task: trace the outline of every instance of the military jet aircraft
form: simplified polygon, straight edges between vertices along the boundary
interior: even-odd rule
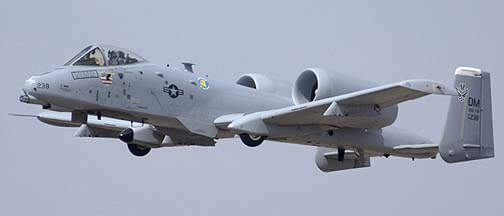
[[[146,156],[152,148],[183,146],[214,146],[219,139],[239,137],[246,146],[253,147],[259,146],[264,140],[314,146],[318,147],[315,160],[318,167],[325,172],[365,167],[370,167],[370,157],[436,158],[438,152],[444,160],[450,163],[494,157],[490,74],[475,68],[461,67],[456,69],[453,87],[429,80],[413,79],[391,84],[381,85],[344,74],[317,68],[308,68],[297,77],[292,88],[261,74],[244,74],[234,84],[213,79],[193,71],[193,63],[183,63],[183,68],[153,64],[133,52],[113,46],[103,45],[92,45],[85,48],[61,67],[26,80],[20,102],[41,105],[46,111],[36,115],[29,115],[51,125],[77,128],[75,137],[88,137],[117,138],[126,143],[131,153],[136,156]],[[450,102],[443,138],[437,143],[409,131],[391,126],[397,118],[398,104],[431,94],[446,95]],[[285,91],[292,91],[291,96],[286,96]]]

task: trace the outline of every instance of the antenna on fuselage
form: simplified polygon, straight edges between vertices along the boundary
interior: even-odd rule
[[[184,66],[185,70],[191,73],[194,73],[193,68],[193,66],[196,64],[184,62],[182,63]]]

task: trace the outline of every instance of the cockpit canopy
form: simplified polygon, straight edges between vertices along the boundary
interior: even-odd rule
[[[142,62],[146,62],[146,60],[133,52],[117,47],[109,45],[90,45],[82,50],[65,64],[66,67],[71,65],[76,66],[105,66],[126,65],[138,63]]]

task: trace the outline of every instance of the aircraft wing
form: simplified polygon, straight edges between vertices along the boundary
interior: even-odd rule
[[[89,115],[86,124],[72,121],[72,114],[67,112],[59,112],[47,111],[34,115],[12,114],[9,115],[15,116],[36,118],[42,122],[51,125],[63,127],[73,127],[78,128],[74,134],[77,137],[88,137],[111,138],[117,138],[120,132],[128,128],[133,127],[137,129],[148,128],[152,128],[151,125],[138,123],[132,123],[129,121],[105,117],[100,120],[94,115]],[[168,146],[184,146],[188,145],[211,146],[215,146],[215,141],[210,138],[189,132],[161,127],[155,127],[156,132],[164,135],[168,135],[161,145]]]
[[[382,109],[410,100],[416,99],[430,94],[449,95],[457,95],[455,90],[438,82],[427,80],[409,80],[401,82],[380,86],[333,97],[279,109],[249,114],[230,122],[227,128],[247,133],[263,135],[268,135],[266,125],[294,126],[303,125],[339,125],[333,123],[337,120],[340,126],[352,127],[352,123],[359,118],[366,118],[373,115],[377,115]],[[354,117],[351,121],[345,122],[345,118],[336,119],[333,117]]]
[[[98,120],[96,116],[90,116],[87,121],[87,124],[81,124],[80,122],[76,122],[72,121],[71,113],[63,112],[57,112],[47,111],[35,115],[31,115],[9,114],[15,116],[28,117],[32,117],[36,118],[42,122],[51,125],[63,127],[78,127],[77,131],[75,132],[74,136],[79,137],[94,137],[113,138],[117,138],[118,134],[123,130],[127,128],[131,127],[131,122],[117,119],[103,117],[101,120]]]

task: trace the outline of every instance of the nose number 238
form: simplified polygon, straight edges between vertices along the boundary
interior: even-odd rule
[[[37,83],[37,88],[42,89],[49,89],[50,87],[49,83]]]

